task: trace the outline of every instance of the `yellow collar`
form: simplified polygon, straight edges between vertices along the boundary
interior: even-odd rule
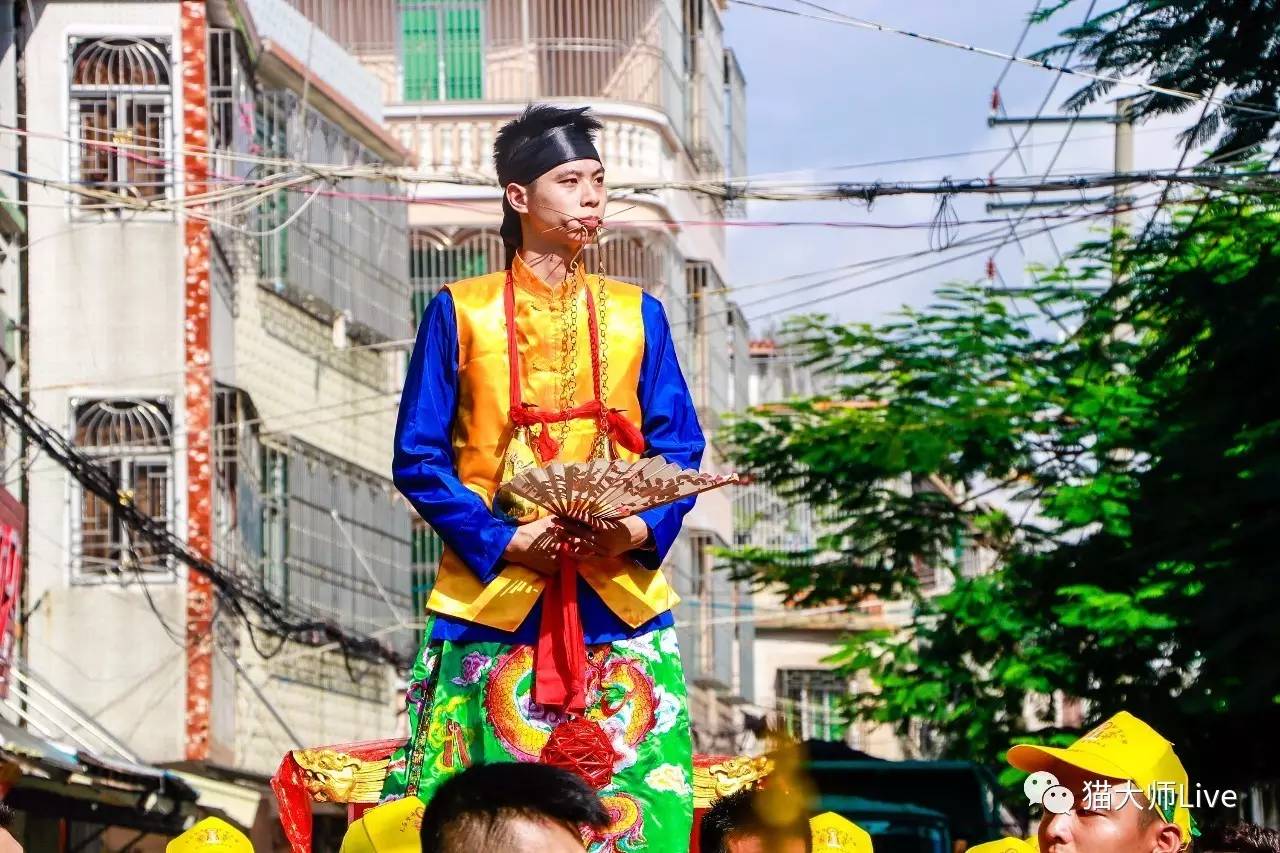
[[[549,300],[561,297],[561,285],[554,288],[536,274],[517,252],[512,268],[513,279],[516,286],[538,297]],[[580,264],[574,269],[574,278],[579,288],[587,280]]]

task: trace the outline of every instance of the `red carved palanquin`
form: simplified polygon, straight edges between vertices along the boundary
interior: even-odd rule
[[[271,782],[279,803],[281,823],[293,853],[311,853],[313,803],[342,803],[348,805],[348,820],[355,820],[377,803],[391,754],[403,742],[399,740],[378,740],[290,751],[283,760]],[[717,799],[745,788],[756,786],[773,768],[773,761],[766,756],[697,755],[694,759],[693,790],[695,818],[691,850],[696,853],[699,821],[708,807]]]

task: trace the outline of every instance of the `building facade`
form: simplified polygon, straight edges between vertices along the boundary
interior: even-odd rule
[[[417,157],[420,176],[409,211],[410,279],[416,317],[441,284],[502,268],[505,253],[498,232],[501,193],[493,183],[491,155],[495,132],[533,100],[591,107],[605,125],[598,144],[611,190],[599,253],[588,260],[591,269],[641,285],[664,303],[705,430],[712,432],[721,413],[743,403],[745,393],[732,372],[745,363],[746,326],[725,296],[726,263],[723,228],[708,226],[735,212],[726,202],[683,189],[640,189],[648,185],[724,179],[745,172],[745,90],[739,65],[723,44],[723,2],[696,0],[288,0],[299,11],[359,59],[380,82],[385,128]],[[713,492],[701,497],[665,567],[684,601],[677,612],[690,688],[697,749],[729,750],[742,730],[738,700],[751,683],[742,664],[751,644],[736,632],[747,596],[715,568],[713,549],[733,542],[732,498]],[[717,470],[723,462],[712,446],[704,467]],[[418,587],[429,584],[430,562],[420,564]],[[436,549],[425,539],[419,555],[432,559]]]
[[[752,605],[756,608],[754,654],[754,708],[773,726],[800,740],[837,742],[882,759],[932,758],[929,731],[914,725],[904,738],[890,726],[850,721],[844,707],[851,696],[874,687],[864,678],[837,673],[828,659],[839,650],[842,636],[868,630],[891,630],[908,626],[916,613],[911,599],[885,601],[873,598],[855,604],[813,609],[790,608],[776,591],[766,589],[755,592]],[[760,483],[752,483],[739,490],[736,498],[737,544],[809,556],[819,553],[820,538],[837,521],[819,507]],[[810,398],[832,391],[828,378],[815,370],[796,347],[771,337],[750,341],[747,389],[749,406],[785,406],[792,400]],[[958,576],[971,576],[991,570],[995,556],[966,536],[958,536],[951,549],[914,560],[920,595],[933,596],[950,590]],[[936,476],[893,483],[894,490],[939,492],[953,501],[963,498]]]
[[[407,205],[386,182],[308,173],[300,162],[373,169],[406,167],[414,156],[382,127],[379,80],[284,1],[32,2],[22,20],[29,297],[27,382],[34,411],[115,476],[127,497],[205,556],[275,603],[287,620],[330,622],[407,652],[416,640],[411,571],[414,533],[408,508],[390,481],[390,449],[406,341],[412,334]],[[206,580],[128,529],[111,507],[46,458],[30,464],[26,668],[53,692],[69,698],[136,759],[178,769],[206,802],[233,815],[269,851],[274,801],[263,782],[289,748],[393,735],[402,695],[393,667],[278,639],[262,617],[246,619],[215,598]]]

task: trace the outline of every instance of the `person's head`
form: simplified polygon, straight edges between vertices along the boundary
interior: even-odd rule
[[[702,818],[699,835],[701,853],[808,853],[812,848],[812,834],[808,821],[798,821],[782,826],[774,826],[761,811],[761,799],[755,790],[745,789],[717,800]]]
[[[494,158],[497,175],[504,192],[501,234],[507,247],[509,263],[517,249],[573,255],[594,238],[600,226],[605,203],[604,169],[593,141],[602,124],[584,108],[568,109],[541,104],[527,106],[522,115],[503,126],[495,137]]]
[[[1191,840],[1192,826],[1189,810],[1176,799],[1186,795],[1188,777],[1170,744],[1151,727],[1127,712],[1121,712],[1083,736],[1066,749],[1020,744],[1009,749],[1008,760],[1013,766],[1031,773],[1052,773],[1048,788],[1037,791],[1045,803],[1038,834],[1040,853],[1178,853]]]
[[[421,823],[422,853],[473,853],[480,850],[501,850],[513,853],[582,853],[581,827],[586,826],[605,829],[610,817],[595,791],[577,775],[553,766],[530,763],[505,763],[474,766],[441,784],[427,805]]]
[[[10,831],[14,818],[14,812],[8,805],[0,802],[0,853],[23,853],[23,848],[14,837]]]
[[[1237,823],[1210,827],[1195,842],[1195,849],[1201,853],[1280,853],[1280,831],[1249,823]]]

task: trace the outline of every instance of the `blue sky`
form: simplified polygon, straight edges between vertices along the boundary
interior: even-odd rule
[[[749,174],[801,171],[793,177],[871,181],[962,179],[987,176],[1002,154],[991,153],[868,168],[831,170],[842,165],[1010,146],[1009,129],[987,127],[991,89],[1004,66],[1002,61],[901,37],[733,5],[725,15],[726,43],[736,51],[748,84]],[[731,284],[739,287],[794,274],[930,248],[928,230],[730,228],[728,240]],[[803,291],[804,280],[743,290],[737,295],[757,334],[802,299],[822,298],[819,308],[843,320],[876,321],[903,304],[925,304],[935,289],[948,281],[985,278],[986,254],[844,296],[841,290],[944,257],[926,257],[873,274]],[[1035,0],[964,0],[960,2],[887,2],[883,0],[830,0],[823,4],[864,18],[1006,52],[1015,44]],[[752,202],[750,219],[816,219],[881,223],[930,221],[937,202],[910,197],[881,199],[870,209],[853,202]],[[1113,167],[1112,125],[1077,125],[1054,171],[1093,172]],[[1172,168],[1178,159],[1176,131],[1194,119],[1186,115],[1137,128],[1135,168]],[[1010,115],[1032,115],[1056,78],[1053,72],[1014,65],[1000,89]],[[1023,284],[1026,261],[1052,262],[1056,255],[1046,236],[1005,247],[995,260],[1009,286]],[[997,173],[1001,176],[1042,175],[1064,128],[1047,126],[1034,129],[1026,139],[1026,172],[1014,157]],[[1057,30],[1078,23],[1085,5],[1071,4],[1049,23],[1033,27],[1021,52],[1025,54],[1054,42]],[[953,207],[961,219],[986,218],[985,198],[958,198]],[[1068,76],[1059,83],[1047,110],[1055,112],[1081,82]],[[1063,252],[1088,234],[1082,226],[1054,234]],[[961,238],[998,227],[973,224],[958,232]],[[1096,106],[1092,112],[1110,112],[1110,104]]]

